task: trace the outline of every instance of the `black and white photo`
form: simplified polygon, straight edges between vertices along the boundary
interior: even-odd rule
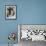
[[[16,5],[5,5],[5,18],[8,19],[16,19]]]

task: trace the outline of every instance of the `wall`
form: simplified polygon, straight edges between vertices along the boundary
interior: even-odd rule
[[[0,44],[7,44],[8,42],[7,35],[8,37],[9,32],[14,32],[15,30],[16,34],[18,32],[17,27],[18,24],[46,24],[46,0],[1,0],[0,3]],[[9,4],[13,5],[12,4],[17,6],[17,19],[15,20],[5,20],[5,5],[9,5]],[[17,42],[17,41],[16,40],[16,42]]]

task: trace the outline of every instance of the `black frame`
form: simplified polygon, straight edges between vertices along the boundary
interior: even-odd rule
[[[5,20],[16,20],[17,18],[17,6],[15,5],[5,5]],[[7,19],[6,16],[6,7],[8,6],[15,6],[16,8],[16,18],[14,19]]]

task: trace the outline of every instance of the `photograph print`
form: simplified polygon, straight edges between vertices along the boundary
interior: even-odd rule
[[[16,19],[16,5],[5,5],[5,19],[11,20],[14,19],[12,20]]]

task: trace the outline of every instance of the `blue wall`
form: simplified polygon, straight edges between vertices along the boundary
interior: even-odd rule
[[[0,3],[0,45],[1,43],[5,44],[6,43],[7,44],[8,43],[8,39],[7,38],[9,33],[12,32],[16,32],[17,33],[18,32],[17,25],[20,24],[46,24],[46,0],[13,0],[15,1],[11,0],[1,0]],[[5,5],[9,5],[9,4],[13,5],[12,4],[17,6],[17,19],[15,20],[5,20]],[[17,40],[16,41],[17,43]]]

